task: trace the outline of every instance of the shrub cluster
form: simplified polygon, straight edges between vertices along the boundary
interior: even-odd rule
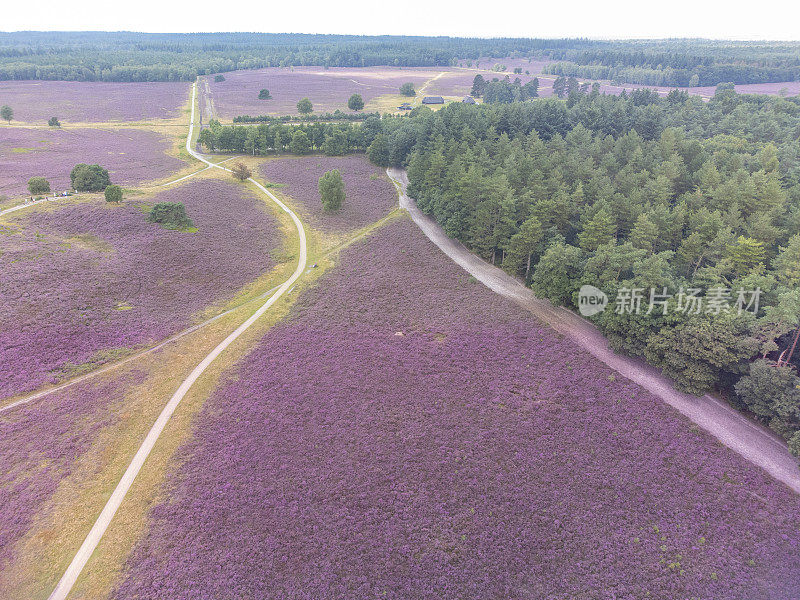
[[[193,227],[193,222],[187,215],[183,203],[177,202],[162,202],[154,205],[151,210],[148,217],[148,222],[157,223],[168,229],[187,229]]]

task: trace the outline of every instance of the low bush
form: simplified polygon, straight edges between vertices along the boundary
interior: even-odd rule
[[[188,229],[193,227],[193,222],[187,215],[183,203],[163,202],[154,205],[150,212],[147,221],[153,223],[157,223],[168,229]]]
[[[122,188],[117,185],[108,185],[105,190],[105,200],[108,202],[121,202],[123,199],[123,195]]]
[[[28,182],[28,191],[33,195],[40,195],[50,193],[51,187],[48,181],[43,177],[32,177]]]

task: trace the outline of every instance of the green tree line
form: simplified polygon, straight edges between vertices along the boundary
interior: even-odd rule
[[[186,34],[153,34],[126,32],[0,32],[0,80],[26,80],[30,79],[92,81],[190,81],[199,76],[241,69],[311,65],[327,67],[408,66],[447,66],[455,64],[462,58],[499,57],[527,55],[566,44],[574,48],[587,43],[583,40],[541,40],[522,38],[496,38],[490,39],[410,36],[357,36],[335,35],[230,33]]]
[[[716,388],[757,415],[798,448],[800,423],[796,370],[775,367],[775,361],[790,343],[800,312],[800,99],[737,95],[723,85],[709,103],[676,91],[666,99],[646,90],[618,97],[575,91],[564,101],[553,99],[475,106],[454,103],[435,113],[421,109],[404,121],[388,120],[367,151],[377,163],[407,165],[411,195],[448,233],[488,260],[526,281],[538,295],[575,310],[578,290],[584,284],[596,285],[610,297],[610,307],[592,318],[617,351],[644,358],[675,380],[680,388],[699,394]],[[625,290],[645,289],[639,314],[620,308]],[[681,312],[680,290],[699,290],[701,311]],[[758,310],[735,310],[740,288],[749,304],[756,289],[761,291]],[[661,292],[670,290],[648,315],[648,291]]]

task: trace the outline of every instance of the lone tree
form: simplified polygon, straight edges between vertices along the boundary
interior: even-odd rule
[[[364,107],[364,102],[360,94],[353,94],[348,101],[348,108],[354,111],[361,111]]]
[[[105,192],[105,200],[108,202],[116,202],[114,203],[122,202],[123,198],[123,192],[121,187],[113,184],[106,187]]]
[[[297,104],[297,109],[299,113],[304,114],[310,114],[313,110],[313,105],[308,98],[304,98],[299,100]]]
[[[481,97],[484,93],[488,84],[484,78],[481,74],[478,74],[474,77],[471,92],[472,97]]]
[[[214,81],[217,83],[225,81],[225,77],[223,75],[219,74],[214,76]]]
[[[416,93],[413,82],[408,82],[400,85],[400,92],[402,96],[412,97],[416,96]]]
[[[252,176],[252,171],[245,164],[241,162],[236,162],[233,166],[231,170],[233,177],[239,181],[243,182],[248,179]]]
[[[40,195],[49,193],[51,189],[49,182],[43,177],[32,177],[28,182],[28,190],[31,195]]]
[[[48,124],[51,127],[60,127],[61,125],[59,119],[54,116],[49,119]]]
[[[321,198],[321,202],[325,210],[334,211],[338,210],[342,205],[345,199],[345,192],[343,180],[340,171],[335,169],[322,175],[319,180],[318,185]]]
[[[74,189],[78,191],[85,191],[94,192],[103,190],[111,183],[107,170],[98,165],[89,165],[81,163],[75,166],[70,174],[71,184]]]
[[[168,229],[185,229],[193,227],[193,223],[186,214],[185,208],[182,203],[177,203],[163,202],[153,206],[148,216],[148,222],[157,223]]]
[[[263,100],[272,99],[272,97],[268,89],[261,89],[258,95],[258,98]]]
[[[9,124],[13,117],[13,109],[7,105],[3,105],[0,109],[0,118],[7,121]]]

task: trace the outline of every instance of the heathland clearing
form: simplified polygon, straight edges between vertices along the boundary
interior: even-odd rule
[[[3,321],[15,325],[0,333],[2,370],[13,375],[0,384],[0,396],[14,395],[83,372],[140,346],[152,344],[191,324],[193,317],[210,304],[228,299],[244,285],[272,268],[271,252],[281,246],[281,233],[261,201],[235,184],[213,180],[195,180],[161,192],[144,202],[132,202],[113,207],[100,200],[25,214],[7,224],[0,242],[4,276],[1,289]],[[151,203],[183,202],[197,229],[195,233],[170,231],[146,222],[145,212]]]
[[[11,197],[27,195],[27,182],[31,177],[40,176],[48,180],[53,190],[66,190],[70,188],[70,172],[77,163],[98,164],[108,169],[112,183],[128,186],[161,179],[186,166],[183,161],[172,155],[174,143],[171,139],[158,133],[137,129],[42,129],[11,127],[2,127],[0,137],[0,194]]]
[[[55,116],[64,124],[72,122],[90,123],[97,122],[130,122],[148,119],[172,119],[181,115],[181,108],[185,103],[191,85],[186,82],[148,82],[122,83],[61,81],[0,81],[0,104],[10,105],[14,110],[15,122],[46,124],[49,118]]]
[[[398,219],[343,252],[338,266],[302,296],[289,320],[271,329],[240,367],[211,397],[169,478],[163,501],[151,511],[149,533],[140,541],[114,597],[172,598],[187,595],[236,593],[266,598],[293,597],[302,591],[317,597],[406,597],[485,598],[534,591],[539,595],[605,593],[659,598],[780,594],[797,585],[800,512],[797,496],[699,430],[647,392],[614,373],[573,344],[466,276],[404,219]]]
[[[341,233],[361,228],[382,218],[397,204],[393,186],[380,168],[373,165],[361,154],[342,157],[312,156],[300,158],[284,158],[268,160],[260,168],[260,173],[271,182],[286,185],[280,191],[291,197],[306,220],[315,228],[324,233]],[[346,199],[341,209],[334,212],[323,211],[318,188],[318,180],[324,173],[337,168],[341,172],[345,185]]]

